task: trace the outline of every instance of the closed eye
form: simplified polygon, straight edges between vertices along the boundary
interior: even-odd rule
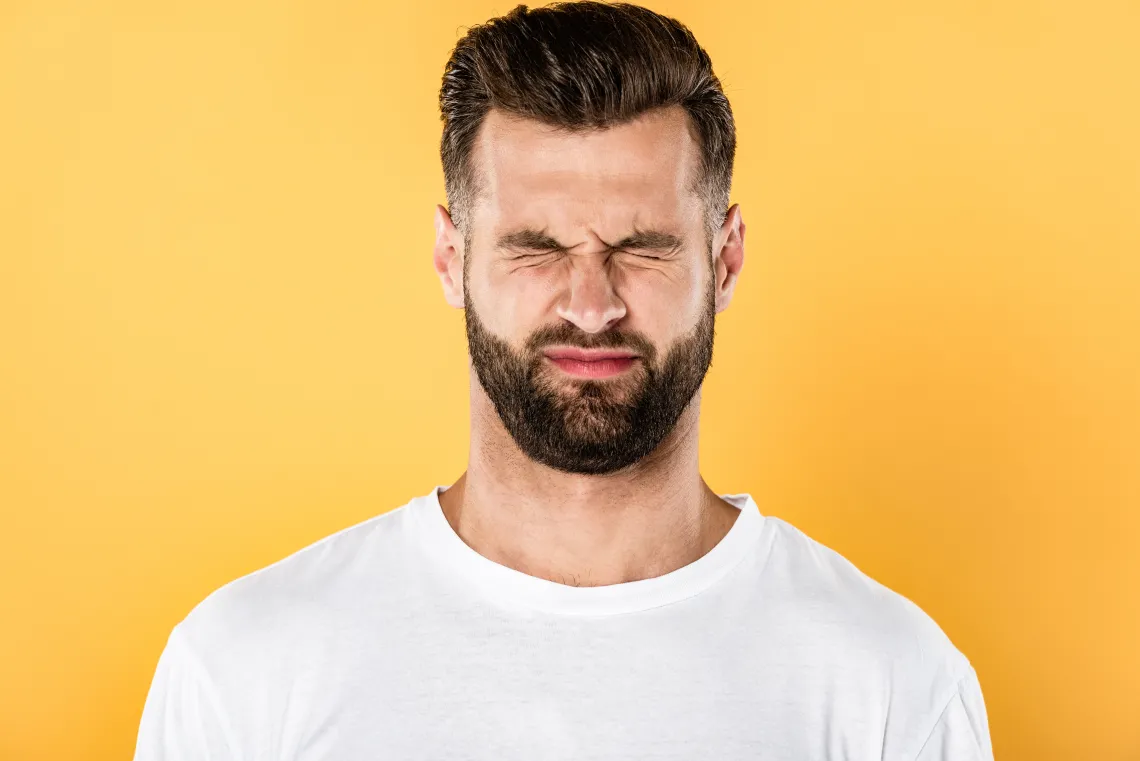
[[[512,261],[520,261],[532,259],[545,258],[562,254],[562,250],[552,249],[547,250],[532,250],[521,252],[507,258]]]
[[[677,236],[667,233],[656,231],[639,231],[614,245],[613,248],[642,258],[659,259],[667,258],[675,254],[683,248],[683,241]]]
[[[567,250],[562,244],[543,232],[529,229],[523,229],[505,235],[499,238],[496,244],[496,248],[514,253],[521,257],[559,253]]]

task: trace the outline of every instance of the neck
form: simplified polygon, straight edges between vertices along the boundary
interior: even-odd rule
[[[472,392],[471,446],[467,471],[439,498],[446,518],[459,536],[476,551],[493,561],[539,578],[577,586],[600,586],[650,578],[676,570],[704,555],[725,536],[739,511],[719,498],[702,480],[698,467],[699,390],[671,433],[654,452],[627,470],[604,476],[563,473],[529,459],[516,445],[476,381]]]

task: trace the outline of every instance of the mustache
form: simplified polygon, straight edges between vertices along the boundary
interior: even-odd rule
[[[585,349],[612,349],[627,350],[651,361],[655,358],[656,348],[648,338],[637,331],[609,330],[598,333],[586,333],[568,321],[563,323],[545,326],[534,331],[526,341],[526,350],[535,355],[548,345],[562,345]]]

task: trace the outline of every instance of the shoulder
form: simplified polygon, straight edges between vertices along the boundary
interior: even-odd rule
[[[870,577],[842,555],[779,518],[765,518],[772,521],[773,540],[761,581],[770,613],[779,619],[776,624],[786,630],[785,641],[805,664],[805,671],[836,676],[826,677],[847,686],[836,690],[864,704],[873,723],[882,727],[882,757],[911,759],[955,700],[974,707],[967,713],[971,720],[960,725],[971,730],[984,726],[984,709],[974,667],[934,619],[910,599]],[[984,746],[985,733],[963,736],[955,742],[976,742]]]
[[[418,499],[320,539],[276,562],[223,585],[197,604],[175,628],[185,647],[197,653],[211,671],[248,666],[303,651],[304,647],[325,638],[334,630],[350,625],[362,607],[362,596],[373,596],[378,602],[399,583],[398,575],[407,565],[409,519]]]
[[[762,580],[776,607],[793,628],[811,638],[824,639],[835,657],[893,673],[899,677],[939,683],[948,697],[958,680],[969,673],[970,663],[935,620],[916,603],[866,574],[845,557],[782,519],[767,517],[774,535]]]

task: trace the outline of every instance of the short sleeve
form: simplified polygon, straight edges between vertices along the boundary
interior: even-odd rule
[[[987,714],[976,673],[971,667],[958,683],[958,688],[941,714],[928,737],[916,756],[916,761],[993,761],[993,754],[989,731]]]
[[[196,658],[183,639],[177,626],[170,636],[158,663],[145,703],[136,743],[134,761],[239,761],[213,688]]]

